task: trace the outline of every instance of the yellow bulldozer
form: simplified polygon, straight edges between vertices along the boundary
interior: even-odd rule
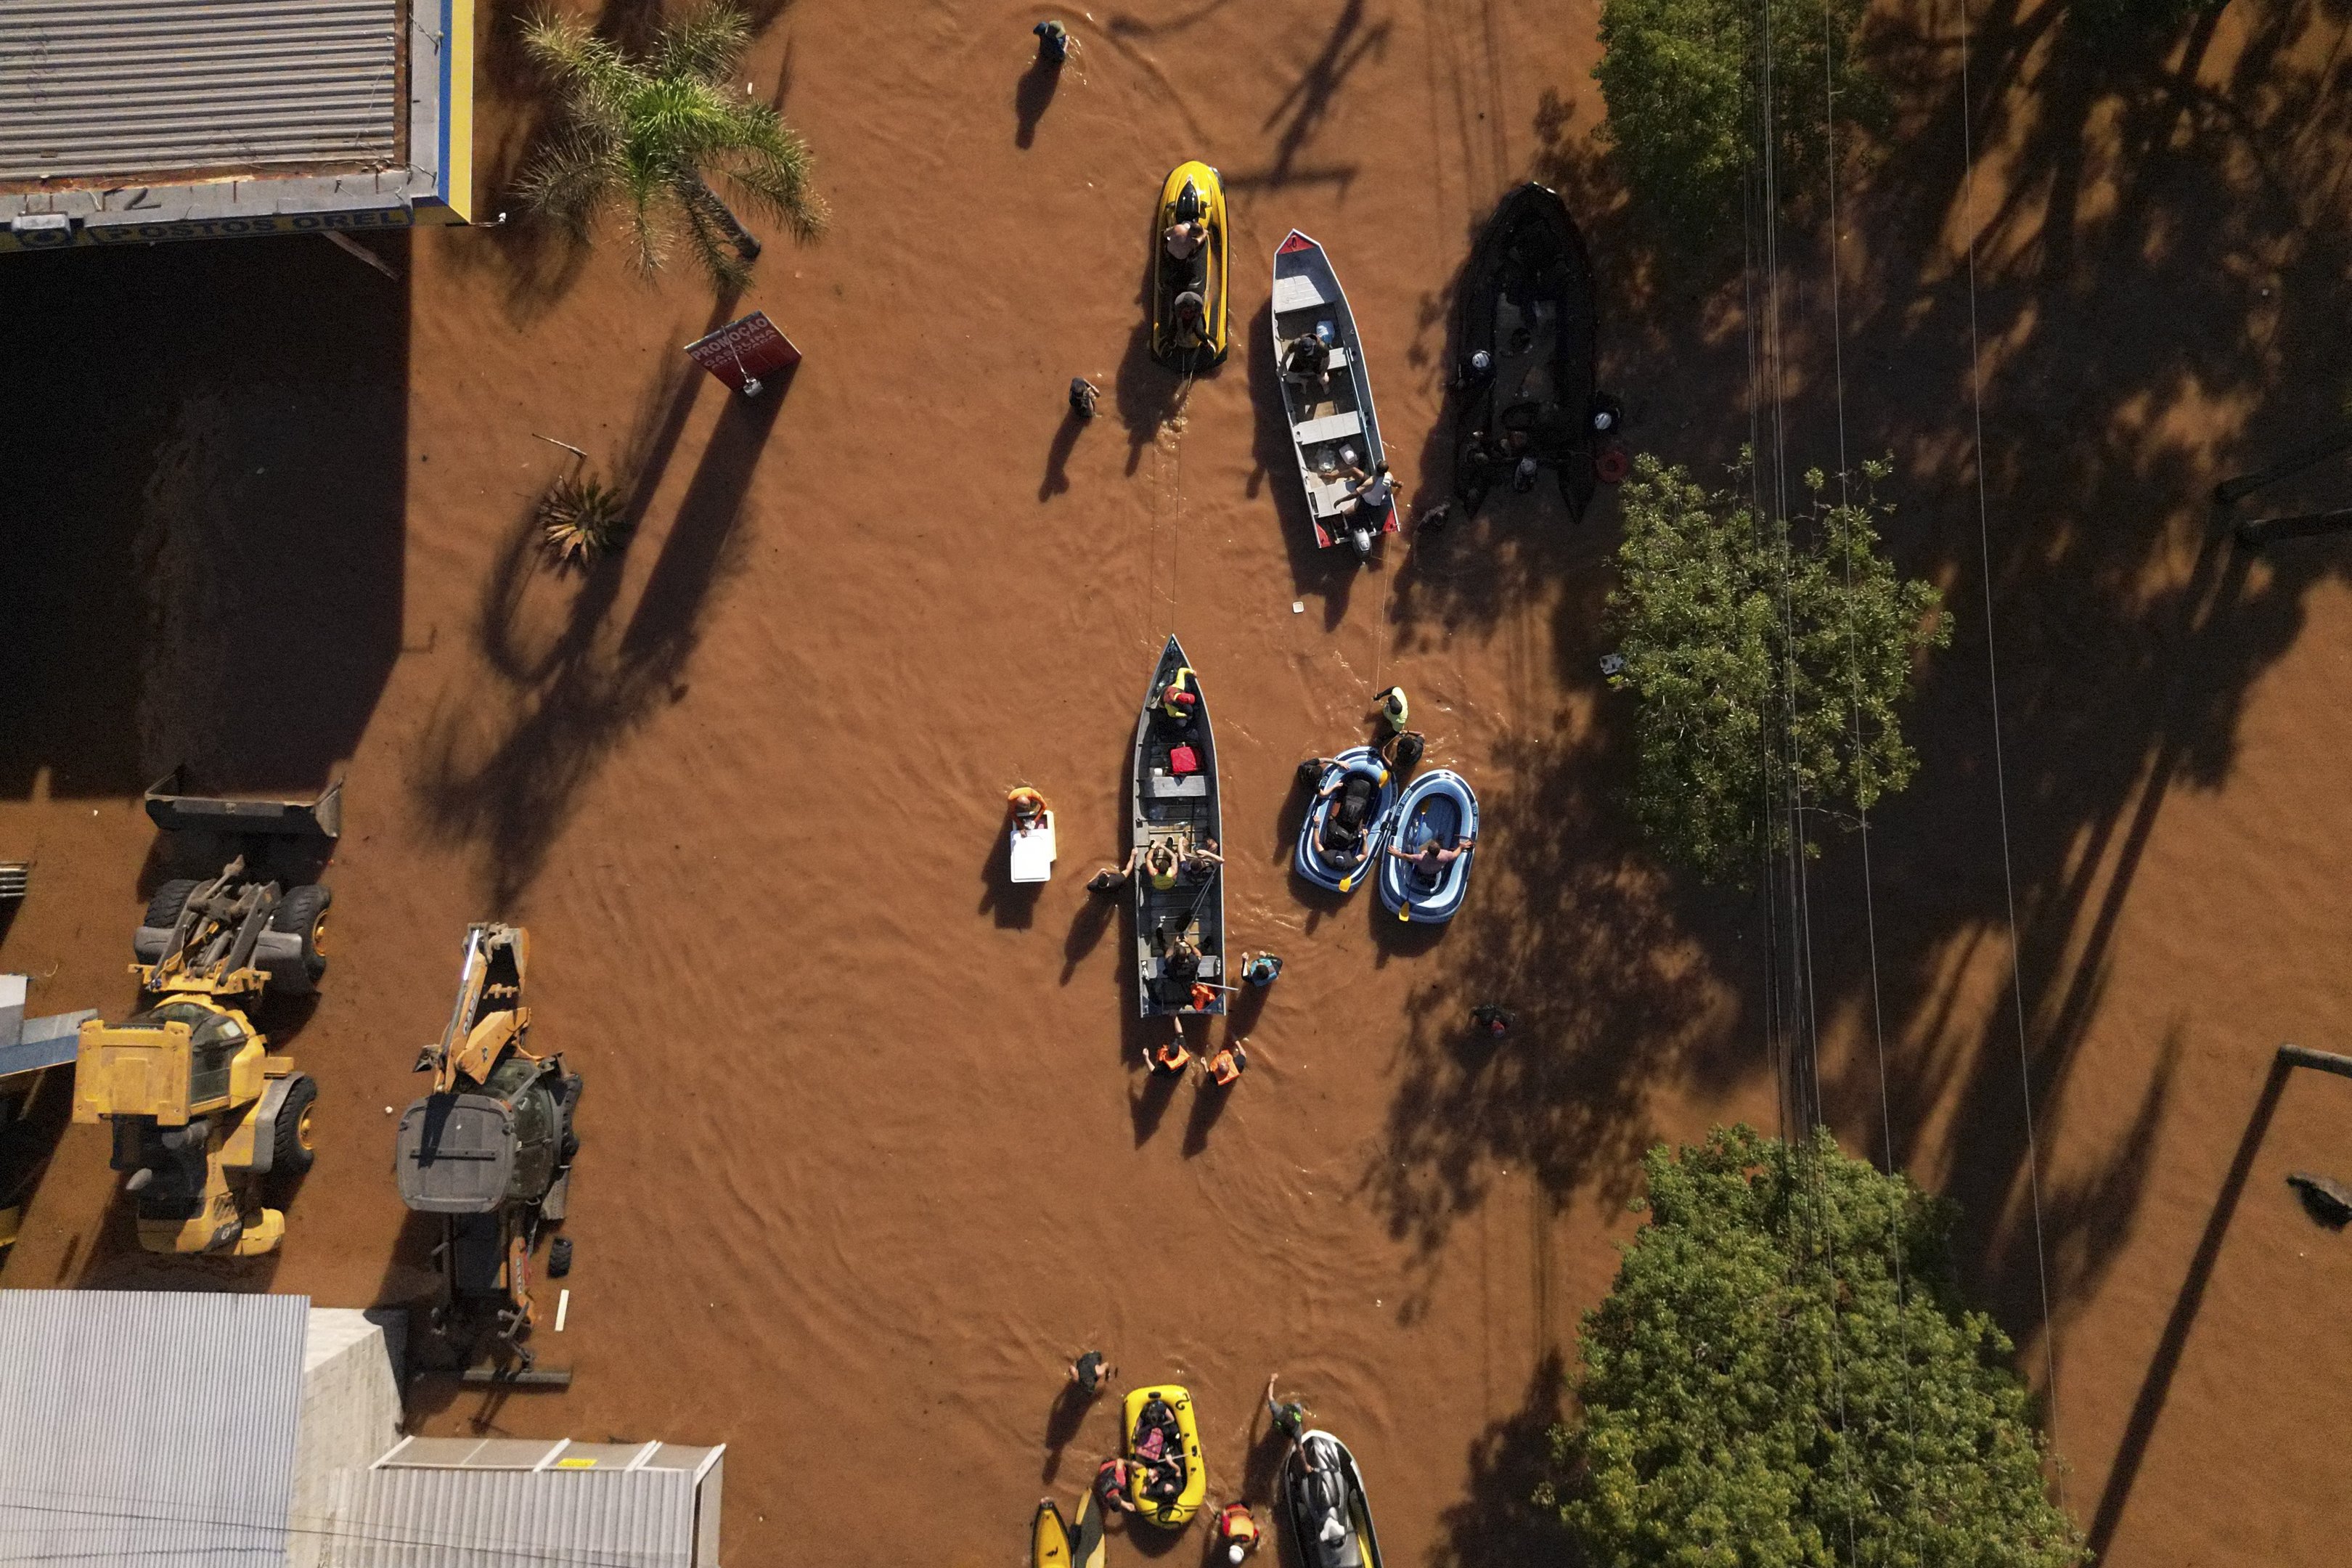
[[[87,1021],[79,1034],[72,1112],[76,1123],[110,1122],[113,1170],[128,1173],[122,1189],[135,1199],[140,1245],[150,1252],[257,1255],[275,1250],[285,1234],[283,1212],[261,1202],[266,1181],[283,1184],[309,1171],[315,1157],[310,1121],[317,1086],[285,1055],[273,1052],[252,1019],[266,991],[301,996],[314,993],[327,964],[321,946],[331,894],[324,886],[266,877],[240,852],[212,877],[169,879],[156,890],[133,941],[133,971],[152,1005],[120,1024]],[[309,803],[216,800],[179,794],[176,775],[148,793],[148,813],[168,834],[197,830],[252,842],[279,837],[335,838],[340,826],[340,785]]]
[[[439,1216],[442,1231],[435,1254],[441,1276],[441,1295],[428,1320],[448,1363],[467,1383],[536,1387],[568,1387],[570,1371],[540,1366],[527,1339],[541,1316],[531,1290],[532,1259],[541,1230],[565,1218],[572,1163],[579,1145],[572,1123],[583,1080],[567,1071],[561,1053],[536,1053],[530,1046],[530,1011],[522,1002],[530,944],[526,929],[504,924],[475,924],[466,933],[457,1001],[440,1039],[421,1050],[415,1069],[432,1074],[432,1091],[409,1105],[397,1128],[395,1163],[402,1197],[412,1212]],[[550,1248],[551,1273],[568,1269],[571,1243],[559,1237]]]

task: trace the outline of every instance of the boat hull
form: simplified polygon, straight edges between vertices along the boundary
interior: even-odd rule
[[[1393,502],[1377,513],[1376,522],[1360,521],[1343,498],[1349,483],[1336,475],[1352,453],[1355,466],[1369,474],[1384,459],[1384,447],[1356,322],[1327,255],[1314,239],[1295,229],[1277,249],[1274,262],[1271,331],[1285,416],[1316,542],[1324,549],[1350,540],[1360,530],[1372,538],[1398,531],[1398,514]],[[1293,341],[1309,333],[1325,337],[1335,359],[1327,376],[1317,381],[1291,375],[1280,370]]]
[[[1596,489],[1597,322],[1592,268],[1582,238],[1558,194],[1532,182],[1507,195],[1475,243],[1463,279],[1455,368],[1454,494],[1474,515],[1495,483],[1507,483],[1521,458],[1551,468],[1573,517],[1581,518]],[[1484,371],[1474,363],[1481,352],[1490,358]]]
[[[1191,720],[1180,725],[1169,722],[1160,711],[1162,694],[1176,672],[1190,668],[1181,643],[1171,636],[1154,669],[1137,725],[1131,772],[1131,848],[1170,840],[1181,852],[1188,847],[1222,846],[1221,806],[1215,750],[1205,689]],[[1171,889],[1157,889],[1139,866],[1133,877],[1139,1012],[1142,1016],[1223,1015],[1227,993],[1215,989],[1207,1002],[1195,1006],[1188,987],[1182,995],[1162,974],[1162,959],[1177,936],[1188,938],[1202,955],[1198,978],[1215,986],[1224,984],[1225,924],[1223,867],[1213,868],[1204,878],[1181,874]],[[1190,771],[1176,766],[1179,748],[1192,750]]]

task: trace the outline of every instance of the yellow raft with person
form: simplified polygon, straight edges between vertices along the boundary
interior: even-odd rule
[[[1229,343],[1227,293],[1231,247],[1225,200],[1219,171],[1202,162],[1190,161],[1177,166],[1163,181],[1153,233],[1151,354],[1161,364],[1186,374],[1200,374],[1224,362]]]
[[[1208,1485],[1192,1402],[1188,1391],[1180,1385],[1161,1384],[1135,1389],[1125,1396],[1122,1414],[1126,1458],[1143,1462],[1144,1470],[1129,1474],[1129,1493],[1144,1521],[1171,1530],[1181,1528],[1194,1517],[1205,1501]],[[1168,1492],[1164,1469],[1171,1460],[1181,1465],[1181,1472],[1172,1495]],[[1148,1429],[1161,1433],[1158,1458],[1144,1452]]]

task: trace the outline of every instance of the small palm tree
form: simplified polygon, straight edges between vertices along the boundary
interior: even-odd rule
[[[663,265],[674,237],[682,233],[699,263],[721,285],[741,285],[761,246],[711,185],[717,176],[753,209],[779,220],[802,242],[814,237],[825,224],[826,205],[810,185],[811,153],[772,108],[729,88],[751,32],[745,16],[720,0],[666,26],[647,59],[634,59],[576,19],[541,11],[526,25],[523,40],[530,56],[554,81],[568,124],[524,175],[520,193],[524,205],[586,237],[596,216],[614,200],[625,204],[637,242],[637,265],[649,274]]]
[[[543,529],[546,546],[558,568],[576,563],[586,566],[626,541],[631,530],[624,494],[594,477],[571,475],[558,479],[538,503],[538,517]]]

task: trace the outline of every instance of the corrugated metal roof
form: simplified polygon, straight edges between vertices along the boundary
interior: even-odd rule
[[[691,1568],[695,1522],[694,1477],[686,1471],[667,1469],[508,1470],[394,1467],[341,1472],[335,1516],[325,1560],[326,1568]]]
[[[0,0],[0,179],[78,178],[262,164],[387,162],[395,155],[399,110],[395,42],[403,0]]]
[[[0,1563],[68,1561],[82,1568],[261,1568],[284,1563],[309,1301],[303,1297],[64,1290],[0,1292]]]

